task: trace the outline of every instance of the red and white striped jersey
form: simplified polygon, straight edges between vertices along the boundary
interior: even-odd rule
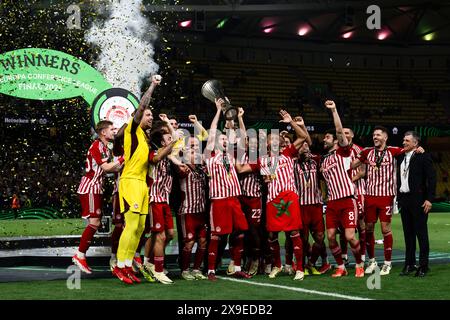
[[[350,158],[351,151],[350,147],[338,147],[337,149],[323,156],[321,162],[321,171],[327,185],[328,199],[330,201],[348,197],[355,195],[355,188],[348,172],[351,165],[351,156]]]
[[[258,164],[250,164],[254,172],[258,168],[262,176],[270,176],[272,177],[268,185],[268,192],[267,203],[273,201],[282,191],[292,191],[297,193],[297,189],[295,185],[294,168],[294,162],[293,158],[297,157],[298,151],[293,144],[292,144],[283,151],[280,156],[265,156],[258,160]]]
[[[246,173],[239,176],[240,180],[240,183],[242,191],[242,195],[249,197],[258,197],[258,198],[262,197],[261,187],[261,180],[259,174],[252,172],[250,173]],[[249,161],[248,154],[246,153],[242,156],[241,160],[241,164],[247,164]]]
[[[182,201],[179,210],[179,214],[196,213],[201,213],[205,211],[205,207],[206,197],[205,193],[206,187],[206,167],[203,165],[196,165],[192,169],[190,166],[187,173],[180,173],[180,177],[179,180],[182,197]]]
[[[356,195],[364,195],[365,193],[366,183],[364,178],[361,178],[354,182],[355,186],[355,191]],[[356,144],[352,143],[351,148],[351,158],[352,162],[356,159],[357,159],[358,154],[363,150],[363,148]],[[358,168],[356,169],[350,169],[349,171],[351,179],[352,178],[357,174],[357,172],[361,170],[362,169]]]
[[[210,199],[216,199],[232,197],[241,195],[241,189],[235,167],[235,158],[226,153],[220,152],[218,153],[212,152],[211,157],[212,158],[206,159],[207,170],[209,177],[209,193]]]
[[[300,205],[308,205],[321,204],[323,203],[319,180],[319,176],[320,156],[314,154],[311,158],[307,159],[299,159],[295,161],[294,173],[300,201]]]
[[[149,164],[150,162],[148,173],[150,180],[150,202],[155,202],[160,203],[164,202],[169,203],[169,195],[171,191],[172,187],[173,179],[170,166],[170,162],[168,158],[164,158],[157,162],[156,164],[152,162],[153,158],[157,155],[157,151],[153,150],[149,152]]]
[[[375,196],[395,196],[397,193],[396,157],[404,152],[402,148],[389,146],[380,151],[372,147],[363,149],[358,156],[359,160],[367,165],[366,191],[366,195]]]
[[[91,145],[87,153],[85,165],[85,169],[86,173],[82,178],[79,187],[77,191],[78,194],[85,194],[89,193],[98,194],[103,194],[103,176],[104,172],[101,166],[104,163],[108,162],[111,156],[111,152],[107,147],[101,140],[97,139]]]

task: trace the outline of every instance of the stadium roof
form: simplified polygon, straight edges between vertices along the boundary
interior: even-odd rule
[[[174,23],[174,30],[185,32],[204,32],[208,35],[207,39],[214,41],[225,35],[231,35],[249,37],[272,37],[290,39],[297,39],[301,38],[308,41],[323,42],[387,43],[393,45],[405,46],[421,44],[446,45],[450,44],[450,1],[424,1],[417,0],[401,1],[397,0],[377,1],[354,0],[350,1],[322,0],[284,0],[274,1],[252,0],[187,0],[183,1],[169,1],[174,4],[154,5],[146,4],[146,12],[177,12],[173,15]],[[372,12],[367,14],[368,6],[378,4],[381,10],[381,30],[370,30],[366,23]],[[192,20],[187,26],[181,27],[180,22]]]

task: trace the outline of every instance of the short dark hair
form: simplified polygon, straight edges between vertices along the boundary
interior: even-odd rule
[[[158,123],[152,130],[150,133],[150,142],[154,145],[158,147],[158,148],[162,146],[163,136],[169,132],[170,132],[166,123]]]
[[[110,126],[114,123],[108,120],[101,120],[96,124],[95,131],[98,134],[96,135],[100,135],[101,131],[104,129],[108,128]]]
[[[326,135],[328,134],[332,135],[334,140],[335,140],[339,139],[337,137],[336,130],[334,129],[330,129],[326,130],[324,134]]]
[[[419,134],[415,131],[412,130],[410,131],[405,132],[404,136],[410,135],[419,143],[420,143],[420,139],[421,141]]]
[[[291,135],[290,134],[286,134],[282,136],[284,137],[282,138],[286,139],[287,138],[290,142],[291,144],[293,141],[293,139]]]
[[[354,132],[352,128],[347,127],[342,129],[346,130],[345,129],[351,130],[350,131],[354,136]]]
[[[377,126],[375,126],[373,130],[373,132],[377,130],[379,130],[387,134],[388,136],[388,129],[386,127],[379,125]]]

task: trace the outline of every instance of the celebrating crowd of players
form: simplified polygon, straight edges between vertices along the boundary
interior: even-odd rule
[[[258,273],[265,273],[274,279],[282,270],[294,276],[293,280],[303,280],[306,274],[326,274],[330,269],[325,242],[325,229],[329,248],[338,265],[331,277],[346,277],[347,248],[348,244],[356,260],[355,277],[361,277],[374,272],[377,265],[374,253],[374,225],[379,217],[384,240],[384,261],[380,275],[390,274],[393,239],[391,228],[392,207],[397,188],[395,157],[406,150],[387,146],[387,129],[376,126],[373,132],[374,146],[364,149],[353,143],[353,132],[342,125],[335,103],[329,100],[324,105],[331,112],[335,129],[326,132],[323,140],[324,154],[316,155],[309,152],[312,143],[303,120],[300,116],[293,118],[284,110],[280,110],[281,122],[290,125],[295,132],[295,139],[291,142],[283,135],[260,131],[253,135],[247,133],[243,118],[244,110],[239,107],[236,127],[233,120],[226,120],[225,133],[217,129],[225,100],[216,99],[217,110],[208,133],[194,115],[189,116],[197,134],[188,136],[178,129],[176,121],[160,113],[161,124],[154,125],[150,102],[153,91],[161,81],[161,76],[153,76],[151,85],[142,98],[133,118],[118,131],[110,121],[100,121],[96,127],[98,137],[92,144],[87,154],[85,175],[82,179],[78,191],[82,206],[82,217],[90,221],[82,235],[79,248],[72,260],[83,272],[91,273],[85,254],[99,226],[102,213],[102,196],[103,174],[110,172],[116,172],[116,184],[113,197],[113,221],[115,225],[112,235],[111,271],[120,280],[129,284],[141,282],[139,272],[150,282],[172,283],[164,266],[165,247],[174,236],[174,224],[169,200],[174,184],[178,184],[181,195],[177,216],[179,237],[183,239],[180,255],[181,276],[186,280],[217,279],[215,275],[225,246],[228,242],[231,260],[226,274],[241,278],[249,278]],[[286,261],[283,268],[278,236],[281,231],[286,235]],[[191,255],[195,242],[197,246],[191,271]],[[323,215],[323,197],[326,201],[325,222]],[[203,153],[200,144],[206,140],[206,149]],[[144,247],[145,253],[143,262],[140,255]],[[365,266],[366,249],[369,260]],[[317,265],[320,256],[322,265]]]

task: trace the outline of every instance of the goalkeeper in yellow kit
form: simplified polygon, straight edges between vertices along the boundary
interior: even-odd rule
[[[132,262],[141,236],[145,227],[145,223],[148,212],[149,197],[146,179],[148,169],[149,149],[149,145],[148,138],[145,132],[152,127],[153,115],[150,106],[151,95],[156,87],[161,81],[160,75],[154,75],[150,86],[140,101],[139,106],[134,116],[128,123],[124,131],[124,154],[125,164],[121,176],[119,185],[120,209],[125,219],[125,227],[120,238],[117,254],[117,265],[113,270],[113,274],[123,282],[130,284],[134,282],[140,283],[140,279],[136,277],[132,269]]]

